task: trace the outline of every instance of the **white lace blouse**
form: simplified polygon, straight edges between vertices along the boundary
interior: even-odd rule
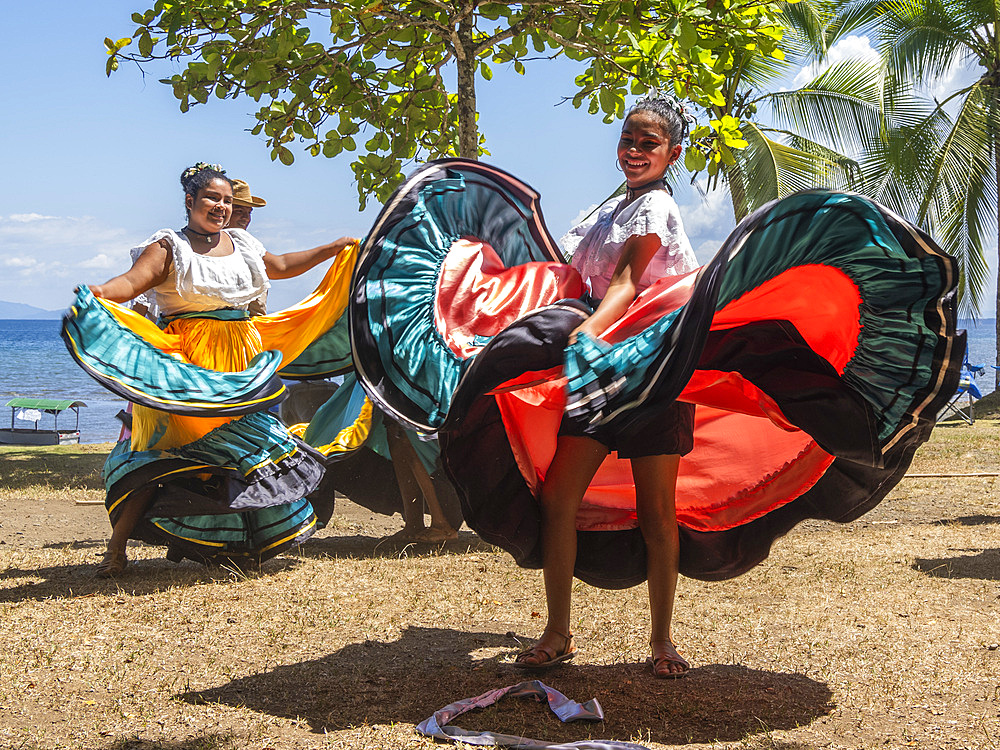
[[[669,275],[679,275],[696,269],[698,264],[683,227],[678,208],[672,196],[664,190],[653,190],[639,197],[616,214],[616,210],[625,197],[621,196],[610,199],[582,223],[574,227],[561,238],[560,243],[567,254],[572,256],[571,263],[581,274],[595,299],[602,299],[606,293],[618,263],[622,248],[629,237],[656,234],[662,245],[650,261],[640,280],[636,293],[643,291],[659,278]]]
[[[270,287],[263,260],[266,250],[260,242],[245,230],[237,229],[224,230],[233,241],[234,252],[226,256],[211,256],[195,253],[185,235],[170,229],[162,229],[130,251],[134,261],[147,246],[165,238],[170,245],[172,254],[170,271],[166,281],[132,301],[141,302],[165,315],[229,308],[245,309],[249,303],[263,295]]]

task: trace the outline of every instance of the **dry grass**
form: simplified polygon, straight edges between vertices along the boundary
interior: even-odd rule
[[[430,748],[412,727],[440,706],[522,680],[508,664],[519,643],[539,634],[543,603],[540,577],[463,531],[462,542],[439,551],[390,551],[376,541],[399,524],[345,504],[332,525],[295,555],[283,556],[253,574],[167,563],[158,548],[133,547],[133,571],[116,582],[94,581],[88,573],[107,532],[103,509],[72,506],[72,498],[92,492],[93,455],[66,456],[63,468],[47,476],[48,462],[0,452],[0,494],[8,508],[0,523],[0,747],[129,750],[232,750],[238,748]],[[685,681],[654,681],[645,671],[646,606],[643,588],[611,593],[577,584],[574,626],[581,652],[574,664],[542,678],[578,701],[597,697],[607,712],[604,723],[563,725],[537,704],[512,701],[462,718],[460,725],[562,742],[594,738],[719,748],[1000,748],[1000,478],[906,479],[882,506],[850,526],[806,523],[776,545],[770,560],[741,578],[723,583],[681,582],[675,635],[696,668]],[[1000,470],[1000,425],[980,421],[974,428],[941,428],[919,455],[913,472],[948,473]]]
[[[0,445],[0,501],[17,495],[44,496],[56,500],[103,500],[104,494],[101,470],[110,447],[106,444],[83,444],[39,448]]]

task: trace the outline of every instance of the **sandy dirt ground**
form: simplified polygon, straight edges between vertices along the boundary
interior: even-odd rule
[[[133,564],[120,580],[99,582],[90,575],[110,532],[103,505],[77,505],[74,491],[31,493],[3,489],[0,519],[0,749],[83,748],[87,750],[298,750],[304,748],[434,748],[414,731],[417,723],[449,702],[517,683],[525,676],[511,668],[512,655],[540,632],[544,602],[539,572],[517,568],[506,553],[483,544],[467,528],[445,548],[391,548],[381,541],[403,523],[342,500],[330,525],[301,548],[248,573],[165,561],[162,548],[130,546]],[[644,587],[611,593],[576,584],[574,626],[580,651],[575,663],[541,677],[575,700],[599,699],[606,713],[604,722],[562,725],[540,706],[513,700],[462,718],[460,726],[565,742],[597,738],[639,742],[646,746],[741,749],[892,748],[1000,749],[1000,476],[1000,423],[978,422],[975,428],[941,428],[918,457],[907,477],[881,505],[851,525],[805,522],[776,544],[769,559],[739,579],[721,582],[680,581],[674,635],[694,667],[686,680],[654,681],[645,668],[647,615]],[[100,493],[92,487],[77,496],[92,499]]]

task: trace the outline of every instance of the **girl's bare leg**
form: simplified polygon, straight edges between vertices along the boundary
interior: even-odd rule
[[[554,458],[548,469],[541,493],[543,562],[543,572],[547,609],[547,623],[542,635],[533,648],[519,658],[520,663],[537,664],[549,660],[547,654],[559,654],[569,648],[572,581],[577,552],[576,515],[586,490],[608,452],[607,447],[596,441],[585,437],[559,436]]]
[[[386,423],[386,429],[388,446],[402,501],[403,530],[396,535],[405,539],[416,539],[417,535],[424,529],[423,504],[419,486],[414,477],[410,464],[413,459],[418,460],[413,449],[401,428],[394,423]]]
[[[647,550],[647,569],[651,624],[651,645],[653,650],[654,672],[657,676],[679,675],[687,671],[687,663],[677,653],[672,641],[671,624],[679,568],[679,542],[675,502],[675,489],[680,457],[676,455],[638,457],[631,461],[636,490],[636,500],[638,520]]]

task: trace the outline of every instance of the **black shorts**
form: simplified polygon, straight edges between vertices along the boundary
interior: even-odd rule
[[[617,452],[619,458],[628,459],[659,455],[685,455],[693,449],[693,435],[694,405],[682,402],[674,402],[670,407],[638,428],[623,434],[600,427],[578,429],[564,417],[560,425],[559,436],[588,437],[606,446],[610,452]]]

